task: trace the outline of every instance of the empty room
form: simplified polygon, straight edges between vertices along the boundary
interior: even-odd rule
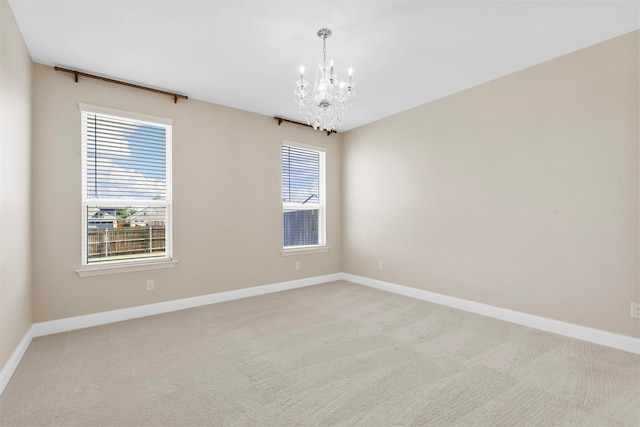
[[[356,1],[0,0],[0,426],[640,426],[640,1]]]

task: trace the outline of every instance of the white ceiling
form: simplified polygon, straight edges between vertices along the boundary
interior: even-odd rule
[[[336,72],[345,75],[348,67],[353,67],[358,94],[346,116],[341,131],[353,128],[640,28],[640,1],[372,1],[209,1],[9,0],[33,60],[40,63],[60,66],[185,94],[193,98],[262,114],[304,120],[293,102],[294,84],[300,64],[313,71],[322,56],[322,44],[315,32],[325,26],[334,32],[327,41],[327,58],[335,60]]]

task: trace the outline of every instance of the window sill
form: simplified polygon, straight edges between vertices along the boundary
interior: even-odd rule
[[[81,277],[86,277],[104,275],[123,273],[158,269],[173,268],[177,262],[177,260],[163,260],[161,261],[111,265],[106,264],[91,266],[85,266],[77,270],[76,273]]]
[[[283,249],[281,251],[282,256],[298,255],[310,253],[318,253],[327,252],[330,248],[327,246],[302,246],[298,247],[285,248]]]

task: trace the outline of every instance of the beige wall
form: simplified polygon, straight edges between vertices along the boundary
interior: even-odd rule
[[[6,0],[0,0],[0,369],[2,368],[27,332],[32,322],[31,310],[30,213],[31,101],[31,76],[32,66],[31,59],[17,26],[12,12]]]
[[[640,337],[639,320],[630,318],[630,302],[640,302],[638,241],[639,147],[639,35],[637,31],[345,133],[343,137],[343,261],[346,272],[635,337]],[[378,271],[378,262],[384,262],[384,271]]]
[[[42,65],[34,65],[34,150],[33,197],[34,321],[38,322],[67,317],[332,273],[341,272],[341,180],[340,135],[327,135],[302,126],[291,124],[278,125],[273,118],[223,107],[191,99],[174,102],[171,97],[85,78],[75,83],[72,76]],[[80,278],[75,271],[81,264],[81,183],[79,102],[173,119],[173,179],[174,255],[178,262],[175,268],[104,276]],[[329,252],[286,257],[281,255],[282,242],[280,149],[283,139],[327,148],[327,241],[330,248]],[[145,291],[146,279],[155,279],[155,291]],[[301,270],[295,271],[295,261],[301,262]]]

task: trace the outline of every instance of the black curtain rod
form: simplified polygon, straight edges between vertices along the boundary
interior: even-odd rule
[[[282,125],[282,122],[287,122],[295,124],[302,125],[308,127],[312,127],[312,126],[306,123],[295,121],[289,119],[283,118],[277,116],[273,118],[277,121],[278,121],[278,125]],[[332,133],[338,133],[334,130],[330,130],[332,131],[326,131],[328,136]]]
[[[179,98],[188,99],[188,96],[143,86],[126,82],[116,80],[104,77],[86,73],[78,71],[55,66],[53,70],[60,71],[75,74],[75,82],[78,83],[78,76],[88,77],[108,82],[122,85],[135,88],[149,91],[161,94],[172,96],[175,104]]]

